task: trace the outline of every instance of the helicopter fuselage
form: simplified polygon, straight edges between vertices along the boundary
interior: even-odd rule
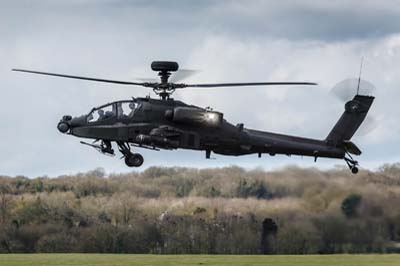
[[[153,149],[183,149],[202,150],[206,151],[206,158],[210,158],[211,152],[219,154],[236,156],[256,153],[260,158],[263,153],[273,155],[277,154],[311,156],[317,161],[317,157],[338,158],[343,158],[353,173],[358,173],[357,163],[350,154],[361,155],[361,150],[350,140],[364,120],[373,102],[374,97],[359,94],[360,78],[358,79],[357,92],[353,99],[345,103],[345,111],[328,135],[324,140],[311,139],[244,128],[243,124],[234,125],[225,120],[222,113],[214,111],[209,108],[202,108],[171,99],[171,95],[178,89],[256,86],[318,85],[312,82],[239,82],[217,83],[176,83],[180,80],[186,78],[197,71],[180,69],[178,63],[171,61],[154,61],[150,64],[152,70],[157,72],[161,82],[143,82],[114,80],[21,69],[13,69],[13,71],[67,78],[123,85],[139,86],[152,89],[161,99],[141,98],[110,103],[93,109],[89,114],[78,117],[64,116],[57,126],[60,132],[84,138],[95,139],[94,143],[80,142],[95,148],[105,154],[115,155],[111,142],[116,142],[119,150],[124,156],[126,164],[131,167],[137,167],[142,165],[144,160],[141,154],[131,152],[132,146]]]
[[[139,98],[130,100],[114,102],[93,109],[89,114],[74,118],[66,116],[60,122],[58,127],[61,132],[80,137],[94,139],[109,142],[125,143],[145,148],[158,149],[183,149],[202,150],[206,151],[206,157],[210,159],[210,153],[236,156],[250,154],[266,154],[273,155],[278,154],[311,156],[316,157],[343,158],[345,154],[345,148],[328,145],[326,141],[298,137],[244,128],[242,124],[234,125],[223,119],[223,114],[206,108],[202,108],[171,99],[163,100],[148,98]],[[62,131],[64,124],[68,125],[68,131]],[[102,118],[100,114],[95,118],[96,112],[104,113]]]

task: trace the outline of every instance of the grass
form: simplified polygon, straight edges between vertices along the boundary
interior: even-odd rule
[[[25,265],[34,266],[38,265],[43,266],[73,266],[77,265],[88,266],[134,266],[139,265],[150,266],[170,266],[175,265],[192,266],[196,265],[241,266],[260,265],[266,266],[270,265],[279,266],[340,266],[400,266],[400,255],[310,255],[300,256],[294,255],[286,256],[282,255],[278,256],[249,256],[235,255],[231,256],[219,255],[127,255],[105,254],[0,254],[0,266],[18,266]]]

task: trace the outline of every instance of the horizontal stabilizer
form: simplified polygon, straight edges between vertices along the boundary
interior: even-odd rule
[[[355,155],[361,155],[362,152],[361,151],[353,142],[349,141],[344,141],[343,144],[347,152],[348,152]]]

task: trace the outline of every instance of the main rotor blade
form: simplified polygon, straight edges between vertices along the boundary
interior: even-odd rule
[[[171,84],[172,83],[175,83],[188,78],[189,77],[199,72],[198,70],[186,69],[179,69],[178,71],[173,73],[170,79]]]
[[[29,73],[45,75],[60,77],[67,78],[77,79],[93,81],[111,83],[126,85],[135,85],[147,87],[152,87],[151,83],[145,82],[141,83],[135,82],[121,81],[115,80],[103,79],[87,77],[69,75],[54,73],[35,71],[31,70],[19,69],[12,69],[12,71],[24,72]]]
[[[153,78],[136,78],[134,79],[140,81],[144,82],[155,83],[159,81],[159,79]]]
[[[228,83],[200,84],[181,84],[182,88],[187,87],[202,87],[206,88],[211,87],[227,87],[246,86],[253,86],[272,85],[317,85],[317,83],[309,82],[252,82],[248,83]]]

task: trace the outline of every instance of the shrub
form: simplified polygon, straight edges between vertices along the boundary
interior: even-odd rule
[[[358,216],[358,209],[361,203],[362,199],[362,198],[360,195],[356,194],[351,194],[343,200],[341,207],[342,212],[343,212],[346,217],[351,218]]]

